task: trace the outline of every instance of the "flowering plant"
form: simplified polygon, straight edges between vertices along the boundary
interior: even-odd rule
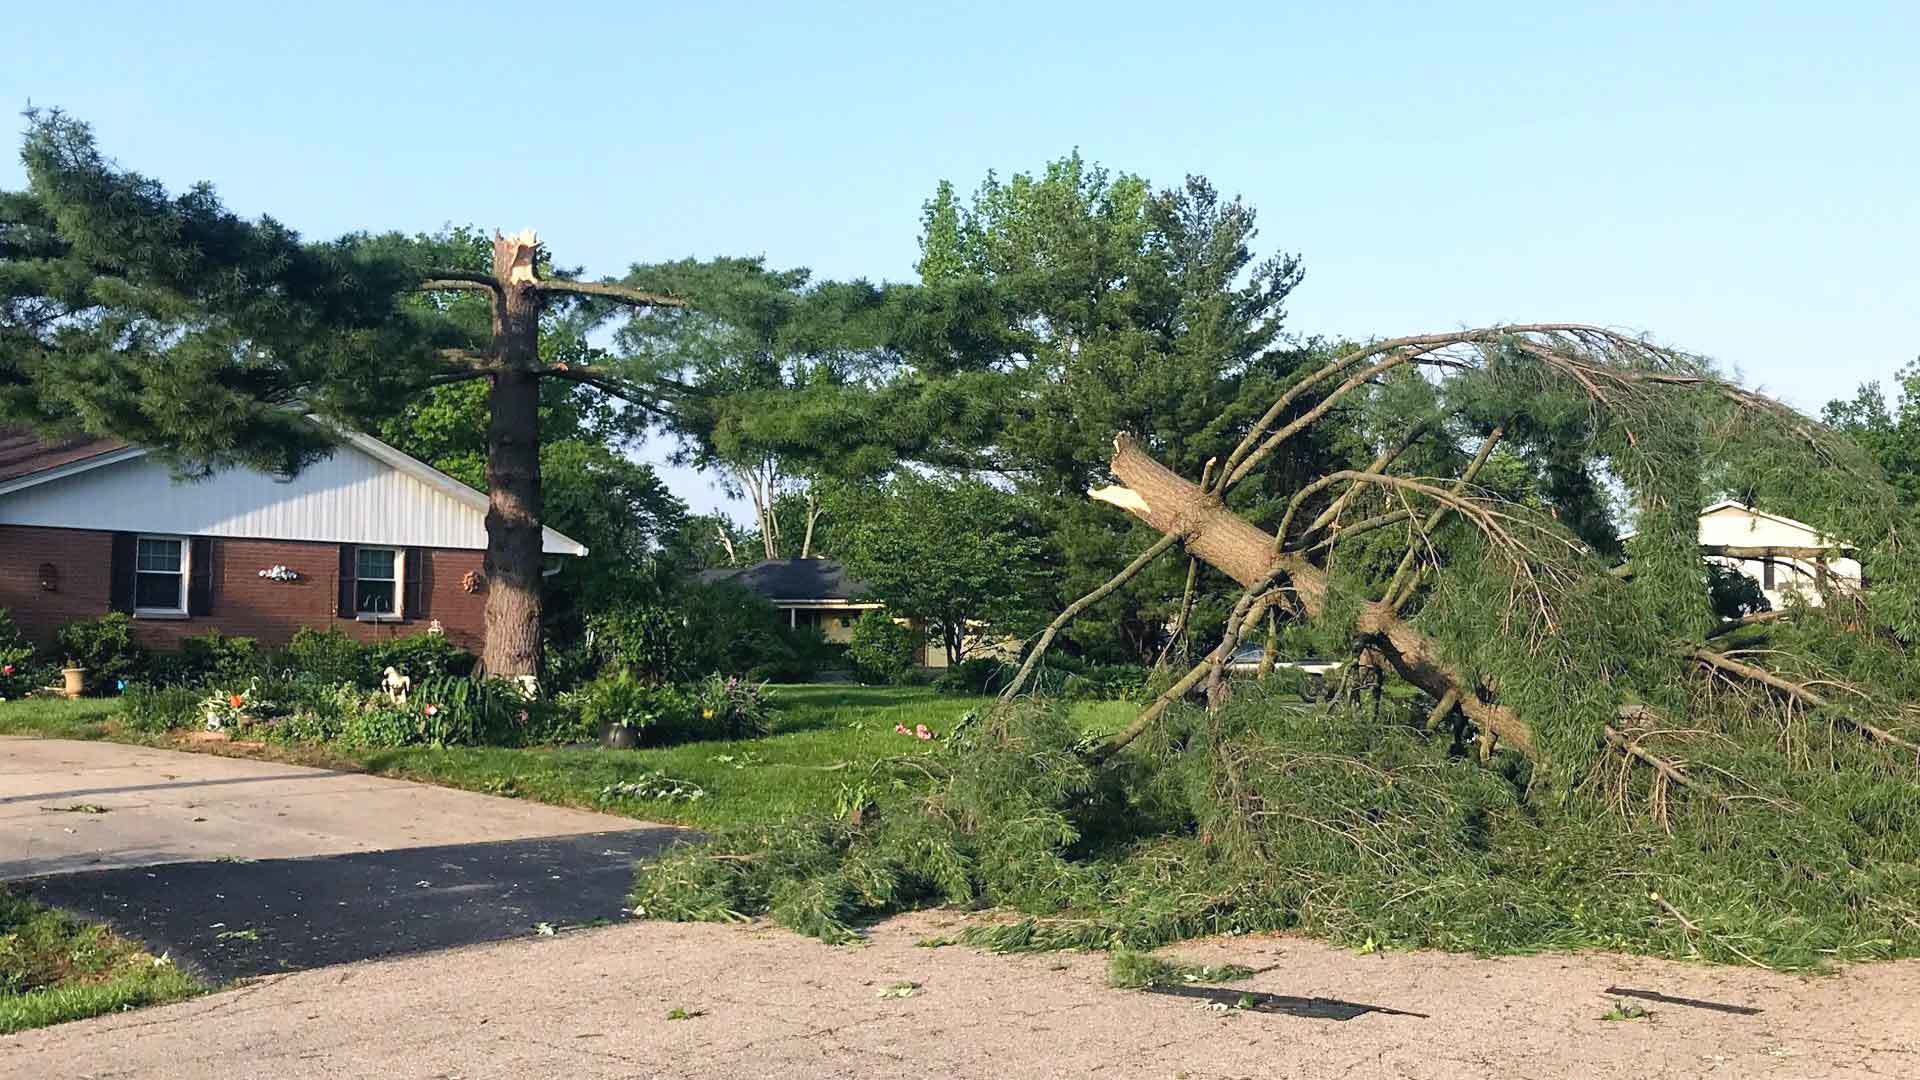
[[[245,723],[251,719],[250,712],[254,704],[254,698],[258,687],[255,679],[246,690],[238,693],[216,688],[202,703],[206,731],[222,731]]]

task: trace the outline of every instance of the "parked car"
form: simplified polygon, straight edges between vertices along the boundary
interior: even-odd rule
[[[1303,695],[1313,700],[1324,696],[1327,676],[1343,669],[1347,662],[1343,660],[1323,658],[1275,658],[1274,669],[1300,672],[1303,676]],[[1260,643],[1244,643],[1236,649],[1227,666],[1228,673],[1234,675],[1254,675],[1258,673],[1264,654],[1264,645]]]

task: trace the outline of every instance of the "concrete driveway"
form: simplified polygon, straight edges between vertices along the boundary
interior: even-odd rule
[[[0,737],[0,881],[59,873],[221,859],[291,858],[616,831],[645,827],[629,819],[353,773],[98,742]]]
[[[622,918],[634,861],[680,839],[683,831],[618,817],[351,773],[106,743],[0,737],[0,879],[38,900],[102,921],[218,981],[533,934],[543,929]]]

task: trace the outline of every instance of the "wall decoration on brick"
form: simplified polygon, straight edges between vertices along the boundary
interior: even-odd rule
[[[258,576],[269,580],[280,582],[292,582],[298,580],[301,576],[298,572],[284,565],[277,564],[269,568],[258,570]]]
[[[477,571],[469,570],[460,579],[462,589],[468,593],[478,593],[484,589],[486,581],[484,575]]]

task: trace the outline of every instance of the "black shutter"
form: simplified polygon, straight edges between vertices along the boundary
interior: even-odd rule
[[[431,563],[428,548],[410,547],[405,550],[402,568],[403,584],[403,596],[401,602],[401,615],[404,620],[414,620],[429,617],[427,598],[431,596]]]
[[[212,614],[214,571],[213,541],[209,538],[190,538],[188,597],[188,615],[193,616],[206,616]]]
[[[136,533],[117,532],[112,535],[110,565],[110,583],[109,606],[110,610],[130,613],[134,611],[137,540]]]
[[[357,553],[355,545],[342,543],[339,547],[339,591],[336,613],[338,617],[351,619],[356,617],[356,592],[355,585],[357,570]]]

